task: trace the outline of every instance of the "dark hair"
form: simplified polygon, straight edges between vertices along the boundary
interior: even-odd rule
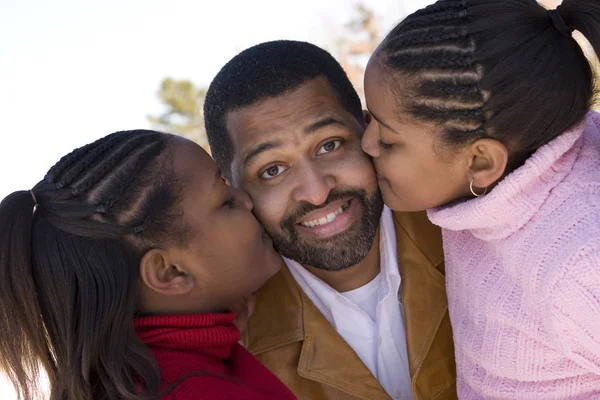
[[[31,399],[35,393],[39,364],[48,372],[52,400],[78,399],[137,399],[158,391],[160,378],[156,363],[146,346],[137,338],[133,326],[137,303],[138,262],[147,249],[167,240],[186,240],[186,229],[180,225],[181,185],[174,176],[167,151],[170,135],[152,131],[137,130],[114,133],[74,151],[61,159],[31,191],[18,191],[7,196],[0,205],[0,368],[6,372],[22,398]]]
[[[389,71],[388,80],[400,79],[404,85],[393,82],[398,99],[397,106],[420,120],[434,123],[443,129],[444,143],[452,145],[462,145],[484,137],[491,137],[505,144],[511,150],[511,160],[520,163],[534,151],[584,119],[593,104],[595,91],[592,70],[578,43],[567,33],[555,27],[548,11],[534,0],[442,0],[411,15],[398,24],[384,40],[376,52],[377,60],[383,68]],[[558,11],[570,29],[582,31],[598,53],[600,49],[600,3],[596,0],[565,0]]]
[[[346,110],[362,122],[363,117],[360,99],[340,64],[326,51],[312,44],[304,42],[282,40],[262,43],[246,49],[229,61],[219,72],[210,85],[204,103],[204,114],[206,130],[212,155],[219,167],[227,178],[231,179],[231,165],[234,155],[233,147],[226,126],[227,113],[243,107],[258,104],[264,100],[280,96],[297,88],[308,81],[321,76],[326,78],[341,104]]]

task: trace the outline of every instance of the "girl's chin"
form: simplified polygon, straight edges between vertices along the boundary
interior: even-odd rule
[[[425,209],[423,208],[415,207],[411,204],[406,202],[405,199],[398,197],[394,191],[387,185],[381,185],[380,183],[380,188],[382,195],[383,200],[386,206],[390,208],[392,211],[405,212],[412,212],[421,211]]]

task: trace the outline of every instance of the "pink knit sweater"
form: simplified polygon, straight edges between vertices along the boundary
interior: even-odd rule
[[[600,114],[590,113],[583,123],[538,150],[524,165],[505,178],[486,196],[428,211],[430,219],[443,229],[449,311],[453,327],[457,366],[457,386],[460,399],[600,399]]]

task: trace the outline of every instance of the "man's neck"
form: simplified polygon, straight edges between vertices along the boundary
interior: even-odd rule
[[[335,290],[339,292],[345,292],[359,288],[372,281],[380,273],[380,251],[379,240],[381,226],[377,231],[370,250],[365,258],[360,262],[342,271],[328,271],[308,266],[302,266]]]

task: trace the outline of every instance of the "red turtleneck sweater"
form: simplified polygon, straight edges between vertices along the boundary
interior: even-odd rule
[[[159,366],[161,377],[161,390],[175,383],[174,389],[161,398],[164,400],[184,399],[215,400],[235,399],[239,400],[272,399],[283,400],[296,398],[287,388],[251,354],[239,344],[240,333],[233,323],[234,313],[216,314],[177,315],[142,317],[135,320],[134,325],[138,336],[149,346]]]

